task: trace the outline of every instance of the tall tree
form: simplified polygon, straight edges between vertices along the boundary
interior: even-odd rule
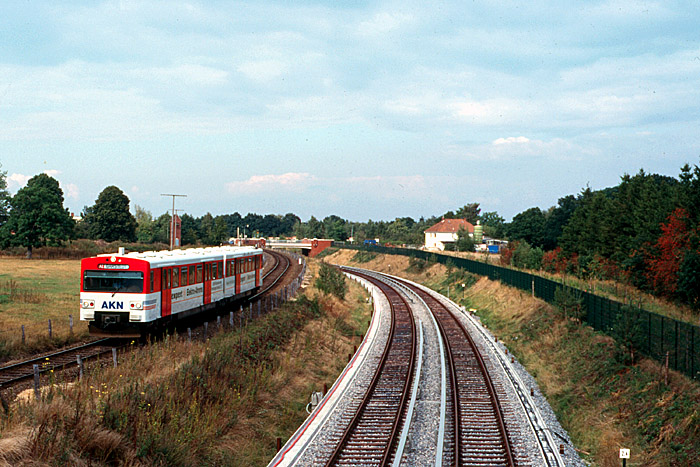
[[[480,215],[480,220],[484,227],[484,233],[488,236],[495,238],[502,238],[505,234],[505,219],[501,216],[495,211],[491,212],[485,212]]]
[[[514,216],[512,221],[507,227],[507,231],[509,240],[524,240],[532,246],[541,247],[544,242],[544,236],[545,218],[543,213],[539,207],[534,207]]]
[[[155,236],[155,224],[151,213],[145,209],[138,205],[135,205],[135,217],[137,224],[136,231],[137,241],[143,243],[150,243],[154,242]]]
[[[136,241],[137,237],[136,232],[137,222],[135,218],[129,210],[129,198],[124,194],[122,190],[115,186],[107,186],[99,195],[94,205],[89,213],[84,220],[88,224],[92,238],[98,239],[102,239],[108,242],[117,241],[132,242]]]
[[[329,238],[340,241],[345,241],[349,235],[346,229],[346,221],[338,216],[336,215],[331,215],[326,217],[323,221],[324,233],[324,238]]]
[[[559,243],[565,254],[569,255],[573,253],[590,256],[597,255],[608,258],[612,248],[611,233],[609,220],[612,212],[612,201],[607,193],[602,191],[593,192],[590,188],[586,188],[580,195],[580,203],[564,228]]]
[[[0,228],[6,222],[9,216],[10,204],[11,197],[7,189],[7,182],[6,178],[7,172],[0,170]],[[0,169],[2,166],[0,163]]]
[[[546,216],[543,238],[543,248],[546,250],[552,250],[558,246],[558,240],[562,233],[565,226],[579,204],[579,200],[573,195],[568,195],[558,200],[557,206],[550,209]]]
[[[198,225],[196,219],[192,216],[186,213],[181,216],[181,226],[182,244],[193,245],[198,242]],[[227,226],[227,229],[230,229],[230,226]]]
[[[470,203],[458,209],[455,214],[456,218],[464,219],[468,222],[475,224],[479,217],[481,210],[478,203]]]
[[[56,246],[73,237],[75,224],[68,211],[63,206],[63,194],[57,180],[45,174],[40,174],[31,178],[25,187],[19,190],[11,200],[11,208],[9,216],[2,228],[2,233],[0,237],[5,245],[14,245],[27,247],[27,256],[31,257],[33,248],[47,245]]]

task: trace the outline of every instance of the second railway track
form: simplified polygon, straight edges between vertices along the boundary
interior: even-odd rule
[[[530,391],[513,373],[511,366],[485,333],[453,303],[424,287],[395,277],[353,268],[341,268],[365,285],[375,298],[375,313],[362,345],[316,410],[290,439],[269,465],[275,467],[290,465],[300,466],[333,465],[393,466],[406,465],[497,466],[565,466],[549,433],[552,429],[542,420],[528,395]],[[405,354],[397,360],[387,359],[386,354],[396,343],[397,335],[393,329],[397,315],[410,320],[413,330],[399,337],[400,345],[413,347],[412,356]],[[412,375],[394,379],[386,394],[374,399],[376,381],[387,381],[408,371]],[[420,328],[420,342],[416,343],[416,328]],[[370,428],[361,428],[368,420]],[[412,363],[416,353],[418,363]],[[401,327],[408,329],[408,322]]]

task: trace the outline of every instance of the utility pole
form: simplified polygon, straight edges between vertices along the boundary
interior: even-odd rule
[[[176,215],[175,206],[175,197],[187,197],[187,195],[179,194],[161,194],[161,196],[172,196],[172,213],[170,231],[170,250],[173,250],[174,246],[175,228],[175,213]]]

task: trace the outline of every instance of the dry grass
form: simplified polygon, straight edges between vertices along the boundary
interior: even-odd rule
[[[317,300],[299,300],[286,311],[281,310],[248,325],[242,334],[238,330],[217,336],[205,343],[179,341],[171,338],[121,356],[119,368],[92,368],[81,383],[73,385],[55,385],[42,391],[42,402],[33,401],[33,397],[11,403],[9,414],[0,415],[0,464],[25,465],[265,465],[274,454],[276,437],[287,439],[306,416],[304,408],[312,391],[331,385],[365,330],[371,308],[366,303],[363,289],[351,283],[349,299],[343,302],[319,295],[310,286],[305,293]],[[305,311],[320,307],[327,310],[314,320]],[[281,343],[279,347],[270,349],[270,343]],[[310,275],[317,266],[310,264]],[[284,316],[274,327],[276,318]],[[239,348],[239,336],[244,346]]]
[[[366,292],[358,285],[351,281],[347,300],[343,302],[333,297],[321,296],[312,285],[304,292],[308,296],[318,298],[326,312],[325,316],[309,323],[292,337],[286,345],[272,353],[273,368],[264,390],[259,393],[255,404],[243,410],[234,429],[221,439],[219,450],[240,461],[231,465],[258,465],[266,463],[274,454],[274,439],[280,436],[284,442],[289,438],[306,417],[305,407],[313,391],[323,391],[324,384],[330,387],[347,362],[347,355],[353,353],[353,348],[361,342],[361,335],[365,332],[371,311],[365,300]],[[309,277],[313,277],[319,268],[317,262],[308,262]],[[261,456],[259,439],[266,439],[268,448]],[[353,330],[355,336],[348,336],[348,326]]]

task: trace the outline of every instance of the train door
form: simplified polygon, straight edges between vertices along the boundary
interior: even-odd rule
[[[235,263],[235,269],[234,267],[235,275],[235,293],[240,295],[241,291],[241,260],[236,258]]]
[[[262,285],[261,282],[261,263],[262,257],[261,255],[257,255],[253,258],[255,258],[255,287],[259,287]]]
[[[204,274],[203,289],[204,293],[203,302],[205,304],[211,303],[211,291],[212,269],[212,263],[204,263]]]
[[[161,317],[169,316],[171,313],[171,304],[172,300],[171,281],[172,273],[171,268],[162,268],[161,283]]]

